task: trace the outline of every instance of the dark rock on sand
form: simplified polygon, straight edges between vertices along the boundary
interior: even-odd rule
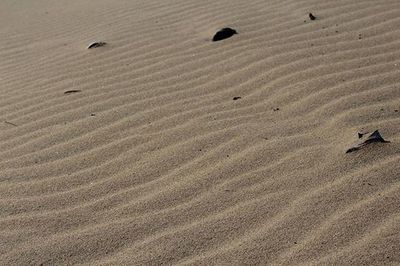
[[[213,42],[223,40],[231,37],[235,34],[237,34],[237,31],[233,29],[229,28],[223,28],[215,34],[212,40]]]
[[[390,141],[385,141],[377,129],[374,132],[370,134],[364,133],[358,133],[358,138],[359,136],[360,141],[352,147],[347,150],[346,153],[348,153],[356,151],[364,147],[369,144],[377,142],[385,143],[389,143]]]
[[[237,97],[233,97],[233,100],[237,100],[242,98],[238,96]]]
[[[314,20],[317,18],[311,13],[309,13],[309,16],[310,20]]]

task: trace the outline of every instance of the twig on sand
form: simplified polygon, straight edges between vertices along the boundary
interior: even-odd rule
[[[11,122],[5,121],[4,122],[4,123],[12,125],[16,127],[17,127],[17,125]]]

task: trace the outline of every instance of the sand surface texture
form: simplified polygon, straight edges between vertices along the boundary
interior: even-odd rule
[[[327,265],[400,264],[400,74],[400,2],[396,0],[253,0],[139,0],[21,1],[1,0],[0,7],[0,265],[53,264],[128,265]],[[389,143],[374,143],[352,153],[344,153],[358,140],[357,132],[372,132],[376,128]],[[239,33],[224,41],[211,42],[214,33],[225,26],[234,29]],[[92,49],[86,48],[92,41],[105,41],[107,45]],[[308,18],[309,11],[317,17],[313,22]]]

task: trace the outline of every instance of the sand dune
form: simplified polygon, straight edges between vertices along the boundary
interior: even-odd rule
[[[363,1],[276,0],[234,1],[223,0],[123,1],[17,1],[5,0],[0,3],[0,213],[0,265],[79,264],[102,265],[356,265],[375,264],[386,265],[400,263],[400,13],[400,4],[397,0]],[[391,143],[374,143],[354,153],[344,153],[356,141],[358,132],[370,132],[376,129]],[[213,34],[222,27],[233,27],[239,34],[218,42],[211,42]],[[106,41],[106,46],[88,50],[87,46],[94,41]],[[307,17],[310,11],[318,18],[313,22]],[[64,95],[70,89],[78,92]]]

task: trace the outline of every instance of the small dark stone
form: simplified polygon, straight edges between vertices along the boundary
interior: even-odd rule
[[[65,91],[64,94],[71,94],[81,92],[81,90],[67,90],[69,91]]]
[[[273,111],[279,111],[281,109],[277,108],[273,108]]]
[[[91,115],[90,113],[90,116],[94,116],[96,115],[92,113]]]
[[[242,98],[241,97],[233,97],[233,100],[237,100]]]
[[[213,42],[223,40],[231,37],[236,34],[237,34],[237,31],[233,29],[229,28],[223,28],[215,34],[212,40]]]
[[[314,20],[317,18],[311,13],[309,13],[309,16],[310,20]]]
[[[96,48],[106,45],[106,42],[94,42],[90,44],[89,45],[87,48],[88,49]]]
[[[394,112],[398,112],[400,110],[395,109],[397,110],[394,110]]]

